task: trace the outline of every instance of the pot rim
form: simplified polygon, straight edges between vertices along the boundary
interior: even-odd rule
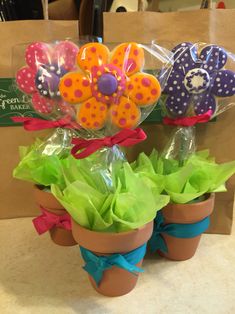
[[[115,237],[120,237],[120,235],[123,236],[127,236],[133,233],[138,232],[144,229],[148,225],[153,224],[153,220],[152,220],[149,222],[138,228],[133,229],[128,231],[120,232],[113,232],[95,231],[91,230],[86,228],[82,226],[78,223],[71,217],[72,220],[74,224],[78,225],[79,228],[83,230],[85,230],[85,232],[90,233],[94,235],[96,234],[98,235],[102,234],[104,236],[106,235],[110,237],[110,236]]]
[[[171,202],[165,206],[170,205],[179,205],[183,207],[186,206],[194,205],[195,206],[199,206],[206,202],[207,202],[215,197],[215,193],[214,192],[208,193],[202,194],[208,197],[206,199],[199,202],[191,203],[175,203]]]

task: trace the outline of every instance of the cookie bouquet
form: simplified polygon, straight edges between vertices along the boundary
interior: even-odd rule
[[[138,125],[144,120],[157,104],[163,87],[171,68],[171,62],[166,50],[160,47],[154,50],[149,46],[130,42],[114,46],[97,43],[89,43],[77,47],[77,51],[72,51],[75,55],[75,63],[69,64],[70,68],[63,66],[63,72],[54,86],[50,80],[59,72],[51,56],[49,67],[45,67],[45,57],[43,53],[34,53],[41,72],[34,77],[37,96],[32,93],[32,104],[37,110],[39,103],[33,101],[34,97],[56,101],[51,104],[43,101],[41,109],[50,112],[42,112],[44,118],[16,118],[15,121],[23,122],[26,129],[50,128],[58,128],[68,139],[66,147],[55,140],[59,137],[53,133],[46,142],[41,143],[39,147],[47,147],[43,152],[48,151],[48,143],[55,149],[51,155],[59,157],[59,164],[57,168],[61,181],[50,182],[50,190],[72,221],[72,231],[75,241],[79,244],[85,264],[84,268],[96,290],[103,294],[113,296],[125,294],[134,288],[146,250],[146,243],[153,232],[153,221],[157,211],[168,203],[169,196],[153,193],[152,189],[145,184],[145,178],[133,172],[121,148],[137,144],[145,139],[146,135]],[[52,96],[50,85],[54,88]],[[23,77],[18,75],[17,82]],[[156,75],[148,74],[149,70]]]
[[[225,183],[235,172],[235,161],[217,165],[214,158],[210,156],[208,150],[196,152],[195,135],[195,129],[198,123],[204,123],[215,120],[218,115],[231,107],[235,104],[235,67],[233,55],[220,46],[198,43],[182,43],[173,48],[173,67],[163,90],[162,103],[162,108],[165,115],[163,122],[176,128],[173,136],[161,154],[154,151],[150,157],[141,154],[138,160],[133,166],[134,171],[149,177],[149,184],[154,188],[158,187],[162,193],[170,196],[170,203],[158,213],[155,222],[154,233],[150,243],[153,251],[157,250],[167,258],[175,260],[184,260],[190,258],[194,255],[202,233],[209,228],[209,217],[214,207],[214,192],[226,192]]]

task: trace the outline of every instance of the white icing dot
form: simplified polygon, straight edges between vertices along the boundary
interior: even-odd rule
[[[180,98],[177,98],[177,101],[180,102]]]
[[[188,67],[190,65],[187,63],[186,62],[185,67]]]
[[[58,97],[60,94],[59,90],[56,94],[57,94]]]
[[[169,87],[169,90],[172,91],[173,89],[173,87]]]
[[[50,70],[53,70],[51,71],[55,70],[55,67],[54,66],[50,66]]]
[[[202,109],[199,111],[203,112],[205,110]]]
[[[216,81],[219,82],[220,80],[220,78],[216,78]]]
[[[224,92],[227,94],[229,94],[229,91]]]
[[[212,109],[212,106],[209,106],[209,109]]]
[[[43,94],[46,95],[47,95],[47,91],[43,91]]]
[[[188,53],[185,53],[185,57],[188,57]]]
[[[177,89],[180,90],[180,86],[177,86]]]
[[[217,52],[215,52],[215,56],[218,56],[220,54]]]
[[[176,85],[177,83],[177,81],[174,81],[173,84]]]
[[[176,75],[176,78],[179,78],[179,75]]]
[[[205,69],[209,67],[208,66],[206,63],[204,67]]]
[[[185,93],[183,92],[182,91],[181,96],[185,96]]]
[[[218,87],[222,86],[220,85],[222,84],[217,84]]]
[[[187,103],[183,103],[183,106],[187,106]]]
[[[225,74],[226,78],[228,75],[226,72]]]
[[[221,93],[222,91],[222,89],[219,89],[218,92]]]
[[[212,70],[214,68],[211,66],[209,66],[209,70]]]
[[[235,91],[235,87],[234,88],[233,86],[232,91]]]
[[[180,114],[182,114],[182,111],[180,110],[177,112]]]
[[[175,109],[178,109],[178,106],[175,106]]]
[[[41,89],[42,87],[41,83],[40,85],[39,83],[38,88]]]
[[[61,74],[61,71],[59,70],[57,70],[56,73],[56,74],[60,75],[58,74]]]
[[[225,89],[227,86],[227,84],[225,84],[224,87]]]

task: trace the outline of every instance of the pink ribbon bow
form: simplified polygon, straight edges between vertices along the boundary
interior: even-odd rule
[[[70,117],[68,116],[65,117],[58,120],[46,120],[38,118],[28,117],[20,117],[14,116],[16,117],[11,117],[12,120],[17,123],[23,123],[24,127],[25,130],[30,131],[34,131],[46,129],[61,127],[62,128],[71,128],[78,129],[79,127],[76,123],[72,122]]]
[[[211,119],[212,113],[211,109],[210,111],[209,109],[207,112],[201,115],[196,116],[179,118],[173,119],[166,117],[163,119],[163,123],[168,125],[183,126],[187,127],[188,126],[193,126],[197,124],[198,123],[202,123],[207,122]]]
[[[74,146],[71,151],[72,155],[77,159],[82,159],[89,156],[90,155],[98,150],[103,147],[111,147],[115,145],[117,145],[125,147],[134,145],[141,142],[145,140],[147,136],[146,135],[144,131],[140,128],[138,128],[134,130],[129,129],[125,129],[119,132],[113,136],[97,139],[93,139],[73,138],[72,143]],[[81,150],[83,149],[83,151],[79,153],[76,153]]]
[[[46,232],[54,227],[57,227],[68,230],[71,230],[71,218],[69,214],[68,213],[61,215],[57,215],[48,211],[44,208],[40,206],[40,209],[42,213],[41,215],[33,219],[32,221],[36,230],[38,233],[40,235]]]

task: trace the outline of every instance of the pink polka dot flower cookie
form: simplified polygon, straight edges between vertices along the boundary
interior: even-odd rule
[[[106,45],[98,43],[88,43],[81,47],[77,55],[77,63],[80,71],[68,73],[61,79],[59,88],[61,96],[67,103],[77,105],[77,121],[84,129],[91,130],[99,130],[108,126],[114,127],[119,129],[134,128],[142,121],[141,117],[143,108],[154,105],[160,97],[161,89],[159,82],[153,75],[141,72],[145,60],[144,49],[139,45],[135,43],[125,43],[118,45],[111,53]]]
[[[64,101],[60,96],[59,88],[58,88],[60,79],[68,72],[74,70],[76,65],[76,56],[78,52],[78,47],[73,43],[69,41],[63,41],[53,44],[48,44],[41,42],[36,42],[31,44],[26,48],[25,55],[25,60],[27,65],[18,70],[16,76],[16,82],[19,89],[25,93],[32,96],[32,107],[40,114],[44,114],[48,115],[58,108],[58,112],[69,113],[72,109]]]

